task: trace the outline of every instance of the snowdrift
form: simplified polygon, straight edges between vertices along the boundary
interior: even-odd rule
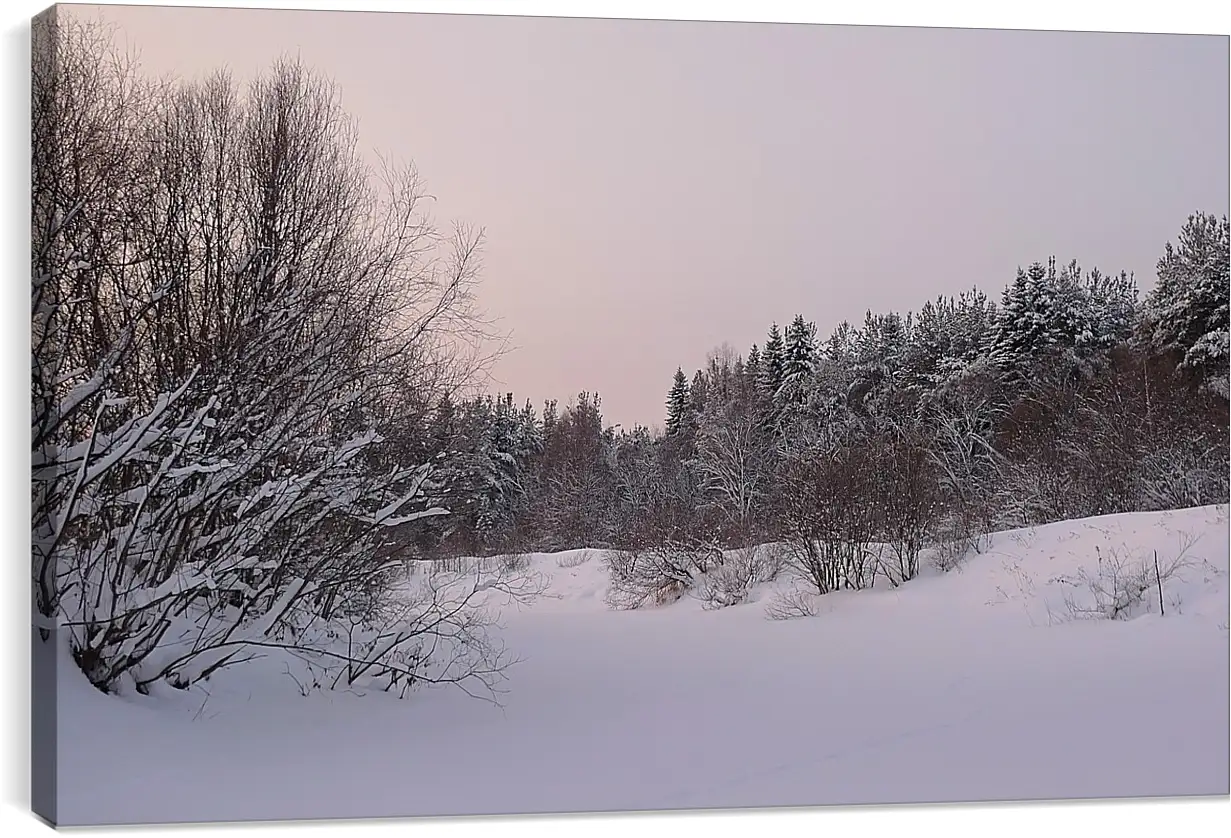
[[[1161,513],[1117,515],[994,534],[982,551],[944,575],[932,570],[900,587],[834,593],[815,599],[816,617],[785,621],[766,619],[768,603],[797,584],[785,577],[756,587],[746,603],[711,611],[693,596],[665,606],[615,612],[605,602],[607,578],[601,551],[532,555],[529,567],[549,578],[547,593],[528,607],[503,611],[501,636],[521,661],[510,672],[502,708],[472,700],[449,688],[420,691],[407,700],[358,691],[300,693],[291,659],[272,655],[218,675],[200,688],[123,698],[94,691],[64,650],[60,660],[59,821],[65,825],[256,819],[342,818],[1228,794],[1228,509],[1218,506]]]

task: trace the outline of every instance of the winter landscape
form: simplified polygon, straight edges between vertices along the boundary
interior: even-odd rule
[[[326,72],[276,54],[251,80],[219,72],[175,79],[144,73],[104,25],[54,10],[34,23],[32,158],[32,518],[36,737],[52,725],[55,740],[34,748],[36,812],[69,825],[1228,795],[1229,659],[1228,222],[1225,205],[1189,208],[1158,241],[1150,278],[1042,254],[952,294],[913,289],[921,304],[827,320],[784,292],[782,320],[754,324],[755,341],[697,346],[693,362],[662,352],[652,390],[662,415],[626,425],[607,419],[597,383],[538,402],[495,387],[492,369],[511,348],[482,305],[488,232],[434,220],[426,177],[412,165],[363,158],[359,123]]]

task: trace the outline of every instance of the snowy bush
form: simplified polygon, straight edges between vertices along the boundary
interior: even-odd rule
[[[810,617],[814,617],[818,614],[816,599],[818,595],[814,592],[789,589],[775,593],[767,604],[765,611],[767,617],[772,620],[780,621]]]
[[[693,594],[707,610],[711,610],[736,605],[747,601],[753,586],[758,580],[757,547],[746,547],[729,552],[721,564],[713,567],[697,580]]]
[[[588,550],[579,550],[575,551],[570,551],[561,556],[557,560],[557,566],[562,568],[569,569],[578,567],[588,562],[592,559],[592,552]]]
[[[971,524],[958,517],[943,519],[935,528],[930,546],[930,560],[933,567],[942,572],[947,573],[961,566],[971,552],[978,552],[986,538],[986,534],[971,530]]]
[[[1131,559],[1114,550],[1109,550],[1106,555],[1096,546],[1097,568],[1092,572],[1082,568],[1075,577],[1061,577],[1060,583],[1077,589],[1078,593],[1066,594],[1064,600],[1065,613],[1069,619],[1092,619],[1127,620],[1146,612],[1165,613],[1166,605],[1165,589],[1168,583],[1179,578],[1193,563],[1188,554],[1195,541],[1189,538],[1174,557],[1160,557],[1157,551]]]
[[[1195,436],[1184,439],[1176,439],[1169,444],[1148,452],[1139,462],[1140,508],[1151,511],[1189,507],[1228,502],[1228,459],[1225,439],[1215,444]]]
[[[894,587],[915,578],[919,572],[919,556],[936,528],[941,502],[938,482],[941,474],[924,443],[924,435],[920,427],[893,423],[880,432],[873,441],[876,448],[875,467],[878,473],[870,494],[877,513],[877,528],[886,549],[877,550],[877,564],[881,572]]]
[[[287,650],[312,671],[314,680],[322,685],[376,688],[403,694],[417,684],[455,684],[476,697],[495,698],[507,670],[516,660],[495,635],[498,602],[489,601],[494,597],[513,603],[526,602],[542,593],[546,584],[541,575],[500,565],[495,571],[475,565],[459,572],[428,562],[423,573],[412,575],[395,570],[375,608],[328,621],[309,611],[301,613],[270,645]]]
[[[531,558],[529,554],[525,553],[517,553],[501,556],[501,563],[503,568],[510,571],[523,571],[529,568],[531,563]]]
[[[636,609],[650,602],[661,605],[675,601],[692,588],[699,578],[724,564],[724,554],[718,546],[702,543],[669,542],[663,545],[630,551],[610,551],[603,557],[609,574],[607,602],[611,607],[619,609]]]
[[[783,525],[788,566],[796,576],[806,581],[822,594],[841,588],[861,589],[871,584],[876,566],[867,553],[877,526],[870,485],[875,478],[871,473],[870,453],[865,447],[831,445],[795,455],[783,465]]]
[[[776,581],[787,565],[788,552],[784,544],[774,542],[755,546],[751,560],[752,566],[752,578],[753,584],[762,584]]]

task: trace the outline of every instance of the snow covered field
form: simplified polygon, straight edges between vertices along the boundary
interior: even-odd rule
[[[549,593],[529,608],[504,613],[502,637],[523,662],[512,669],[502,709],[445,688],[423,691],[402,702],[386,694],[316,693],[305,699],[273,658],[223,672],[202,692],[116,699],[94,691],[66,657],[60,665],[60,824],[374,817],[1225,794],[1228,790],[1228,507],[1218,506],[1166,513],[1111,516],[995,535],[988,548],[948,575],[932,571],[900,588],[831,594],[817,600],[818,616],[788,621],[767,620],[766,605],[788,579],[761,587],[747,604],[708,612],[690,598],[662,608],[620,612],[605,605],[606,572],[598,552],[533,556],[532,567],[552,577]],[[1145,594],[1144,613],[1129,620],[1071,620],[1070,611],[1094,603],[1079,571],[1094,579],[1113,557],[1168,561],[1188,543],[1188,564],[1166,583],[1160,617],[1157,590]]]

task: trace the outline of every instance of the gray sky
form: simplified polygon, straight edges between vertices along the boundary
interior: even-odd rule
[[[581,390],[600,391],[607,422],[661,424],[665,395],[677,364],[693,370],[724,340],[743,352],[769,328],[802,312],[824,336],[842,318],[860,322],[866,310],[914,310],[928,299],[976,286],[997,297],[1018,266],[1053,255],[1107,271],[1130,270],[1148,288],[1164,245],[1193,210],[1228,213],[1228,37],[568,19],[157,7],[106,7],[151,71],[191,76],[224,64],[245,76],[289,51],[338,82],[345,108],[358,118],[363,146],[414,161],[438,200],[435,215],[485,226],[488,236],[481,303],[511,333],[517,349],[499,363],[496,376],[521,399],[569,398]]]

